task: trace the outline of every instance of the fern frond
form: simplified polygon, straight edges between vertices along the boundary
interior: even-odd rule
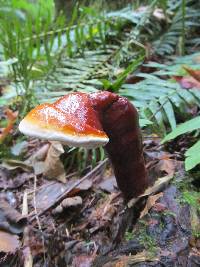
[[[200,16],[200,15],[197,11],[194,5],[189,5],[189,0],[185,9],[185,16],[182,12],[182,8],[179,4],[178,7],[179,7],[177,11],[175,11],[175,15],[172,17],[172,21],[168,24],[163,34],[163,27],[160,36],[157,36],[156,40],[152,43],[153,51],[157,54],[162,56],[165,55],[169,55],[174,53],[175,49],[179,49],[179,45],[182,37],[183,32],[183,28],[184,26],[184,32],[187,36],[200,26],[199,20]],[[184,25],[183,26],[183,21],[184,21]],[[154,32],[156,32],[155,29]]]
[[[173,129],[176,127],[176,120],[177,116],[183,120],[188,118],[188,109],[197,104],[200,108],[200,94],[199,90],[194,89],[189,91],[182,89],[179,85],[169,81],[165,81],[159,78],[154,78],[152,79],[147,79],[143,81],[133,85],[126,84],[122,86],[122,90],[119,92],[124,96],[130,98],[134,105],[139,108],[144,117],[150,120],[155,122],[155,126],[157,123],[157,130],[163,134],[166,133],[166,128],[169,124],[171,129]]]

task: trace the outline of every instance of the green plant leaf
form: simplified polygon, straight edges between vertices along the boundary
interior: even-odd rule
[[[143,55],[140,56],[136,59],[126,68],[122,74],[120,74],[116,81],[113,83],[111,87],[114,92],[118,92],[120,88],[124,82],[127,76],[138,68],[138,66],[142,64],[143,61],[145,56]]]
[[[149,121],[151,120],[141,118],[140,120],[139,118],[139,124],[141,128],[151,124],[153,124],[153,122]]]
[[[177,137],[185,133],[190,132],[194,130],[196,130],[200,128],[200,116],[199,116],[195,118],[185,122],[185,123],[180,124],[178,127],[166,136],[165,137],[162,141],[162,143],[164,143]]]
[[[187,150],[185,154],[186,158],[185,163],[185,167],[186,171],[190,170],[196,166],[196,165],[200,163],[200,141],[199,141],[192,146],[192,147]]]

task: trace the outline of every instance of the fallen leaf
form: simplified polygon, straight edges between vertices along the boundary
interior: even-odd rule
[[[34,164],[37,162],[44,162],[45,159],[47,155],[49,148],[50,144],[46,144],[44,145],[38,149],[35,153],[28,158],[25,162],[30,165],[34,167]]]
[[[36,192],[36,204],[38,212],[45,209],[50,205],[54,203],[57,198],[66,190],[66,185],[63,184],[58,182],[55,182],[47,184]],[[33,203],[32,204],[33,206]]]
[[[93,210],[88,219],[88,223],[93,227],[89,229],[90,233],[93,233],[97,231],[102,228],[106,227],[106,225],[110,225],[115,215],[116,215],[118,202],[114,204],[115,203],[113,203],[116,196],[120,194],[117,193],[112,193],[112,194],[105,198],[103,203],[99,205],[96,209]]]
[[[159,192],[166,187],[166,186],[170,181],[173,177],[172,175],[168,175],[166,176],[165,176],[161,178],[157,179],[153,185],[153,186],[147,188],[144,193],[139,196],[136,198],[131,199],[127,204],[128,209],[129,208],[132,208],[138,200],[144,197],[146,197],[148,196]]]
[[[0,230],[0,252],[9,253],[13,253],[19,248],[20,244],[19,239],[17,235],[13,235],[11,234]]]
[[[51,141],[51,145],[48,151],[47,156],[44,163],[44,170],[43,174],[48,178],[51,179],[55,179],[64,183],[66,182],[66,175],[65,171],[64,166],[60,159],[60,155],[64,153],[64,150],[62,145],[61,144],[61,143],[53,141],[52,143]]]
[[[33,176],[33,174],[25,172],[21,173],[20,172],[15,175],[11,175],[11,173],[5,173],[5,175],[2,175],[3,171],[4,170],[0,170],[0,188],[7,189],[14,189],[18,188],[23,185],[26,181],[30,180]]]
[[[155,206],[154,204],[153,209],[157,212],[162,212],[166,210],[167,208],[164,204],[160,203],[155,203]]]
[[[142,251],[142,252],[135,254],[137,255],[121,256],[115,257],[108,262],[108,263],[102,265],[102,267],[123,267],[132,266],[138,263],[145,262],[149,262],[159,261],[159,258],[151,255],[151,254],[145,251]]]
[[[0,166],[7,169],[8,170],[15,170],[19,168],[27,172],[29,172],[33,170],[32,166],[25,162],[18,160],[6,159],[8,160],[3,161],[3,162]]]
[[[45,164],[44,162],[48,152],[50,145],[48,144],[46,144],[41,147],[41,148],[28,158],[25,162],[26,163],[31,166],[32,166],[34,171],[35,175],[38,175],[43,174],[43,173],[45,169]]]
[[[184,69],[195,79],[199,82],[200,82],[200,70],[193,70],[193,69],[186,66],[183,66]]]
[[[113,176],[108,178],[107,178],[102,181],[99,185],[100,189],[102,189],[102,190],[110,193],[117,192],[116,188],[117,188],[116,178]]]
[[[184,76],[186,77],[180,76],[173,76],[174,79],[180,84],[182,88],[186,89],[190,89],[195,88],[200,89],[200,82],[193,77],[189,76]]]
[[[174,76],[173,78],[178,82],[179,82],[182,87],[183,88],[188,89],[195,88],[199,88],[200,90],[200,70],[195,70],[186,66],[183,66],[183,69],[190,75],[184,76]]]
[[[176,166],[176,162],[178,161],[168,158],[162,158],[164,159],[160,159],[155,168],[160,171],[164,171],[167,175],[174,175],[175,170]]]
[[[94,255],[90,256],[85,255],[81,255],[79,256],[75,256],[73,260],[72,265],[74,267],[92,267],[92,262],[94,259]]]
[[[143,210],[140,215],[140,218],[144,217],[154,205],[159,198],[163,196],[163,193],[162,192],[155,195],[151,196],[148,197],[148,198],[145,206]]]
[[[5,115],[7,119],[7,125],[6,127],[2,129],[2,131],[0,135],[0,143],[4,142],[3,141],[12,130],[18,114],[18,112],[14,112],[10,109],[6,109],[5,111]]]
[[[22,216],[19,212],[9,205],[6,201],[2,200],[1,199],[0,206],[0,229],[3,230],[7,231],[14,234],[22,233],[27,221],[26,217]]]
[[[70,180],[65,184],[57,182],[53,182],[46,185],[37,191],[36,196],[36,204],[38,212],[40,212],[46,209],[50,206],[54,204],[61,195],[65,192],[71,187],[73,187],[73,184],[76,184],[77,180]],[[72,194],[71,190],[67,195],[67,196],[71,196],[73,195],[78,192],[88,190],[92,185],[92,181],[84,180],[86,181],[84,181],[72,190],[73,192],[73,194]]]

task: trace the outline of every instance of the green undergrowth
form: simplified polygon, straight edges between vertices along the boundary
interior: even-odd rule
[[[75,5],[71,20],[67,22],[62,14],[54,18],[53,0],[39,1],[35,4],[23,0],[1,1],[0,16],[0,58],[3,62],[3,71],[0,67],[0,76],[9,80],[9,84],[0,97],[0,107],[8,105],[12,107],[13,99],[20,99],[20,103],[17,108],[19,112],[19,120],[34,106],[39,103],[55,101],[59,97],[75,91],[92,92],[106,89],[127,97],[139,110],[141,127],[145,128],[148,132],[164,137],[169,131],[174,130],[179,123],[191,118],[190,109],[195,105],[200,107],[200,94],[198,90],[183,90],[179,84],[172,77],[184,74],[184,65],[196,69],[200,67],[198,59],[200,54],[193,53],[200,43],[196,34],[199,24],[200,4],[194,1],[166,1],[138,1],[122,9],[111,12],[103,9],[98,5],[86,7]],[[65,164],[68,169],[76,165],[80,169],[85,168],[91,161],[93,166],[99,160],[105,157],[101,150],[87,152],[82,149],[68,149],[68,160]],[[127,84],[127,78],[131,74],[139,80],[131,84]],[[164,18],[160,18],[154,14],[161,7]],[[159,61],[154,61],[152,55],[158,57]],[[176,57],[188,53],[191,55]],[[146,67],[150,71],[143,71]]]

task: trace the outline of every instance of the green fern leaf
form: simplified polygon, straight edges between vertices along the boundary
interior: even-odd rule
[[[186,158],[185,163],[185,167],[186,171],[190,170],[196,166],[196,165],[200,163],[200,141],[198,141],[198,142],[194,144],[191,148],[189,148],[185,154]]]
[[[174,130],[166,136],[165,137],[162,141],[162,143],[164,143],[177,137],[188,132],[190,132],[196,130],[200,128],[200,116],[197,117],[192,119],[181,124]]]

